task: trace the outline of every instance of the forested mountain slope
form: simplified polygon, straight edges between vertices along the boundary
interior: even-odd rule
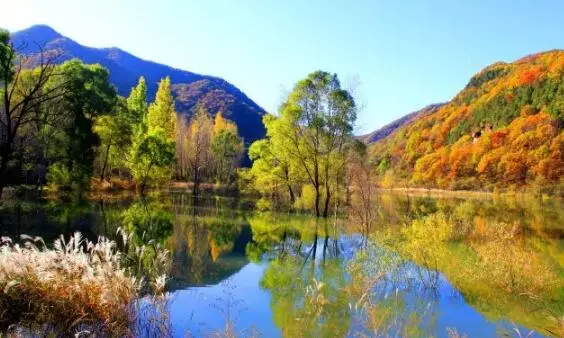
[[[562,180],[564,175],[564,50],[556,50],[528,56],[511,63],[500,62],[490,65],[472,77],[466,87],[450,101],[431,114],[420,116],[398,129],[394,133],[370,146],[370,153],[381,174],[387,175],[386,182],[401,182],[406,185],[451,189],[492,189],[496,187],[512,187],[517,188],[529,185],[549,187]]]
[[[257,139],[264,137],[265,131],[262,121],[264,110],[232,84],[220,78],[197,74],[149,61],[143,60],[118,48],[103,48],[99,49],[84,46],[60,34],[48,26],[38,25],[12,34],[12,40],[15,46],[19,47],[19,52],[32,57],[39,55],[40,47],[47,53],[54,52],[63,54],[57,61],[62,62],[76,57],[86,63],[98,63],[110,70],[110,80],[116,87],[119,94],[123,96],[129,95],[131,88],[136,85],[140,76],[144,76],[147,82],[148,97],[152,101],[156,92],[158,82],[166,76],[170,76],[178,112],[191,115],[201,106],[205,107],[213,115],[220,111],[229,119],[235,122],[238,126],[239,132],[247,145]]]

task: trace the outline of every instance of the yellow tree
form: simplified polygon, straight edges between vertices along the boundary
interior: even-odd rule
[[[211,146],[213,134],[213,123],[210,115],[204,108],[200,108],[189,123],[183,120],[180,124],[179,141],[177,148],[177,159],[180,172],[187,178],[193,182],[194,186],[193,190],[194,194],[199,194],[199,186],[201,182],[205,181],[209,178],[213,164],[211,152]]]
[[[232,122],[228,120],[223,117],[223,113],[221,111],[216,114],[216,115],[214,119],[214,134],[218,134],[221,130],[228,130],[233,131],[237,134],[237,126]]]
[[[213,153],[216,172],[216,180],[221,183],[230,184],[234,182],[236,170],[244,150],[244,145],[243,140],[238,134],[237,126],[232,122],[224,118],[222,113],[218,112],[215,117],[213,131],[213,138],[211,146],[212,154]]]

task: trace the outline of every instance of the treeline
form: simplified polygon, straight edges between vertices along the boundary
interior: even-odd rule
[[[147,186],[166,182],[174,178],[194,181],[196,187],[202,182],[233,184],[237,167],[243,152],[243,143],[234,124],[224,119],[220,111],[213,120],[207,111],[201,108],[193,119],[177,115],[169,77],[161,80],[154,102],[148,104],[146,83],[143,77],[127,98],[119,97],[110,82],[108,70],[99,65],[87,65],[78,60],[71,60],[60,64],[61,54],[41,52],[37,62],[20,55],[11,42],[8,31],[0,31],[0,150],[0,194],[6,186],[29,185],[41,190],[45,185],[53,192],[80,197],[88,190],[94,180],[103,185],[112,182],[127,182],[127,186],[136,186],[142,194]]]
[[[297,83],[285,102],[281,105],[278,116],[266,115],[263,120],[267,130],[267,138],[252,143],[248,153],[253,162],[252,167],[248,170],[241,171],[241,185],[260,194],[261,198],[257,203],[258,209],[295,210],[313,211],[318,217],[326,217],[344,205],[360,204],[351,202],[351,187],[363,186],[369,190],[370,184],[353,184],[359,180],[366,182],[370,180],[370,169],[364,144],[354,139],[352,133],[357,114],[357,107],[351,94],[342,88],[337,75],[319,71],[315,71]],[[370,193],[356,188],[356,192]]]
[[[101,117],[93,127],[101,139],[98,156],[95,163],[95,171],[101,181],[115,179],[120,181],[132,179],[137,184],[139,192],[143,193],[148,185],[157,185],[174,179],[194,182],[194,192],[198,193],[200,183],[205,182],[233,185],[235,173],[243,153],[243,140],[239,137],[237,128],[234,123],[226,120],[219,111],[213,119],[203,107],[191,118],[177,114],[170,86],[170,79],[167,77],[160,82],[154,103],[147,104],[147,90],[144,78],[140,78],[138,85],[133,89],[127,99],[121,99],[122,103],[114,114]]]

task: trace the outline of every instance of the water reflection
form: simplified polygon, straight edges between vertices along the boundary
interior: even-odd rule
[[[564,207],[561,201],[502,199],[460,199],[419,196],[380,195],[375,201],[370,226],[343,217],[323,221],[304,215],[264,214],[245,211],[245,201],[218,197],[207,198],[196,202],[188,194],[174,193],[153,196],[146,199],[102,200],[79,204],[11,202],[2,204],[0,215],[0,235],[41,235],[49,241],[62,233],[68,234],[77,230],[91,238],[101,235],[115,236],[119,226],[126,229],[132,244],[146,248],[143,258],[135,261],[140,271],[147,270],[156,263],[150,249],[159,246],[167,247],[172,255],[170,317],[175,335],[183,336],[186,331],[199,335],[226,329],[239,333],[259,332],[266,336],[454,336],[458,335],[481,336],[527,334],[534,329],[535,335],[564,336]]]
[[[228,209],[219,209],[200,207],[189,205],[180,212],[175,213],[175,221],[173,234],[168,241],[173,253],[173,268],[172,273],[175,289],[187,286],[216,284],[238,271],[249,262],[245,254],[245,247],[251,240],[251,232],[249,226],[244,224],[241,216],[235,211]]]
[[[562,210],[560,202],[547,202],[539,205],[538,201],[494,200],[453,200],[422,198],[413,201],[414,212],[405,218],[402,226],[384,228],[373,236],[376,241],[407,259],[429,269],[440,271],[452,286],[463,295],[465,303],[475,308],[490,322],[506,321],[502,328],[507,329],[508,323],[515,326],[522,325],[547,335],[561,336],[564,332],[563,320],[564,310],[564,298],[562,222]],[[389,207],[388,214],[398,215],[393,203],[384,202],[380,205]]]

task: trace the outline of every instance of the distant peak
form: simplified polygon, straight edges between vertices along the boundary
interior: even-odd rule
[[[61,34],[48,25],[38,24],[25,29],[14,33],[13,36],[17,37],[18,36],[25,36],[26,40],[30,40],[38,42],[46,42],[54,40],[63,37]]]

